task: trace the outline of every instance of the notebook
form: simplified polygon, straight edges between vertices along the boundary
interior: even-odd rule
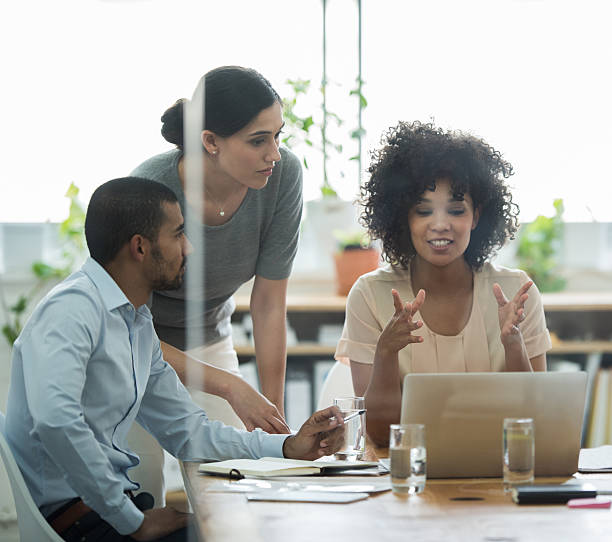
[[[585,448],[580,451],[579,460],[579,471],[583,473],[612,473],[612,445],[605,445],[594,448]]]
[[[524,373],[470,373],[408,374],[404,377],[402,397],[401,423],[422,423],[426,425],[427,477],[434,478],[477,477],[502,477],[502,426],[504,417],[532,417],[535,424],[535,476],[561,476],[570,475],[577,471],[586,391],[587,374],[579,372]]]
[[[313,461],[298,460],[283,458],[264,457],[259,459],[235,459],[217,462],[203,463],[199,465],[199,472],[209,474],[235,475],[236,477],[249,476],[267,477],[284,476],[299,476],[319,474],[336,473],[356,469],[361,469],[378,466],[378,462],[360,461],[323,461],[319,460]]]

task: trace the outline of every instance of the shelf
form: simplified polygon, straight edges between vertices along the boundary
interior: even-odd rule
[[[336,349],[336,345],[324,345],[313,342],[304,342],[296,345],[287,347],[287,356],[318,356],[333,357]],[[254,347],[249,345],[250,346],[236,346],[235,349],[239,357],[240,356],[255,356],[255,351]]]
[[[547,354],[579,354],[602,353],[612,353],[612,341],[559,341],[553,343],[553,347]]]
[[[291,295],[287,297],[287,312],[333,312],[344,313],[346,304],[346,297],[333,295],[320,296],[314,295],[307,295],[293,296]],[[249,297],[241,296],[235,296],[236,308],[236,312],[249,312]]]
[[[336,345],[316,343],[318,326],[329,323],[342,325],[347,297],[332,295],[301,295],[288,295],[287,311],[290,321],[303,341],[287,348],[287,357],[315,358],[319,356],[333,359]],[[601,327],[607,317],[603,312],[612,312],[612,292],[597,292],[580,293],[553,293],[543,294],[544,309],[553,326],[552,330],[569,333],[579,331],[605,337],[607,333]],[[575,340],[567,341],[554,338],[552,349],[547,353],[551,355],[590,354],[612,354],[612,340]],[[249,297],[244,295],[236,296],[237,313],[249,312]],[[236,347],[237,355],[245,357],[255,355],[254,347],[250,345]],[[577,329],[574,317],[587,312],[596,313],[581,321],[582,328]],[[308,313],[320,313],[315,316]]]
[[[543,298],[544,308],[546,312],[560,311],[573,311],[577,312],[586,311],[612,311],[612,292],[586,292],[582,293],[576,292],[560,292],[558,293],[546,293],[542,294]]]
[[[588,292],[584,293],[573,292],[569,293],[548,293],[542,294],[545,312],[563,312],[574,311],[578,312],[589,311],[612,311],[612,292]],[[287,299],[287,312],[344,312],[346,303],[346,297],[334,295],[290,295]],[[235,297],[237,312],[249,312],[249,297],[242,295]]]
[[[612,341],[556,341],[551,349],[546,354],[579,354],[602,353],[612,353]],[[335,353],[336,345],[324,345],[313,342],[304,342],[287,348],[287,356],[320,356],[333,357]],[[255,350],[253,346],[236,346],[236,351],[239,356],[255,356]]]

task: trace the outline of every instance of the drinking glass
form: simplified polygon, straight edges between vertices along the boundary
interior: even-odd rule
[[[534,430],[533,418],[505,418],[503,422],[503,479],[504,489],[509,492],[514,486],[530,484],[534,482],[534,457],[535,453]]]
[[[389,450],[390,458],[390,470],[392,489],[394,493],[414,495],[420,493],[424,490],[426,481],[426,461],[425,428],[424,424],[392,424],[390,428]]]
[[[365,411],[365,401],[364,397],[343,397],[334,399],[333,404],[340,409],[344,417],[348,417],[350,415],[363,410],[363,413],[352,418],[345,423],[345,435],[343,447],[335,453],[336,459],[349,460],[361,459],[365,451],[366,418]]]

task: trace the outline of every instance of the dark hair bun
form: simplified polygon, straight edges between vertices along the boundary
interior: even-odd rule
[[[276,102],[281,103],[280,97],[265,78],[255,70],[238,66],[221,66],[206,73],[200,80],[193,95],[192,102],[202,108],[202,127],[221,137],[229,137],[242,129],[263,110],[271,106]],[[184,109],[189,100],[181,99],[165,111],[161,118],[163,125],[161,131],[164,138],[182,150],[184,146],[183,130]],[[201,98],[205,86],[204,100]]]
[[[178,100],[169,108],[165,111],[161,117],[162,124],[161,132],[162,136],[169,142],[179,147],[183,148],[183,118],[184,108],[188,100],[183,98]]]

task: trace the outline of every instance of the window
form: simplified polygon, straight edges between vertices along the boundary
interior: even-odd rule
[[[143,160],[170,147],[159,134],[161,113],[179,97],[189,97],[199,77],[210,68],[227,63],[254,67],[268,77],[281,94],[286,93],[286,78],[311,79],[317,88],[321,77],[321,1],[280,0],[211,2],[193,1],[27,0],[2,3],[0,18],[3,22],[0,40],[4,61],[2,96],[3,197],[0,201],[0,222],[59,220],[66,214],[65,188],[73,181],[81,188],[84,202],[99,183],[128,173]],[[557,197],[565,199],[567,221],[612,221],[612,178],[606,159],[612,147],[611,77],[612,47],[609,37],[607,2],[564,2],[552,0],[440,1],[363,0],[363,75],[368,106],[364,113],[364,168],[383,131],[400,120],[434,120],[440,126],[469,131],[484,138],[513,163],[516,173],[512,179],[523,222],[540,213],[552,213],[552,200]],[[329,78],[346,86],[329,107],[341,115],[349,128],[356,108],[347,95],[356,73],[356,9],[355,0],[329,0],[328,43]],[[306,177],[305,198],[318,196],[319,164],[313,164]],[[356,191],[355,174],[350,167],[340,195],[351,197]]]

